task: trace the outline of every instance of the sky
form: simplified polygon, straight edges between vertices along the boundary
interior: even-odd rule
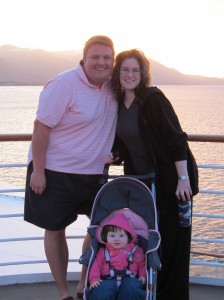
[[[82,50],[85,41],[93,35],[100,34],[107,35],[113,39],[116,52],[138,47],[149,57],[168,67],[173,68],[184,74],[198,75],[224,78],[224,0],[120,0],[1,0],[0,17],[0,45],[9,44],[24,48],[41,49],[49,51],[68,50]]]

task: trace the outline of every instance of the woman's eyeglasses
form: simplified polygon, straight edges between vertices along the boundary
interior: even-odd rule
[[[123,74],[127,75],[131,72],[133,75],[137,75],[140,74],[140,68],[135,68],[131,69],[124,67],[120,69],[120,72]]]

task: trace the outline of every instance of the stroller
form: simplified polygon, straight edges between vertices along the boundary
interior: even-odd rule
[[[131,221],[134,230],[138,238],[138,244],[143,250],[146,256],[146,300],[156,300],[157,270],[161,270],[161,265],[157,250],[160,245],[160,235],[158,231],[157,214],[155,202],[155,189],[153,181],[151,184],[151,191],[146,185],[136,178],[123,176],[121,176],[104,184],[96,196],[92,210],[90,224],[88,228],[88,232],[91,238],[90,248],[81,256],[79,262],[84,265],[88,266],[84,294],[84,300],[90,300],[90,285],[88,281],[89,271],[99,249],[100,245],[96,237],[96,229],[106,220],[112,215],[118,213],[123,213],[127,219]]]

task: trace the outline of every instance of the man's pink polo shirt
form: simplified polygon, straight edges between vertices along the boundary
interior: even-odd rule
[[[49,142],[46,154],[46,162],[45,167],[51,170],[69,173],[82,174],[101,174],[103,170],[105,157],[110,153],[114,140],[117,116],[117,103],[112,94],[109,81],[105,82],[101,88],[95,87],[89,83],[80,64],[75,69],[69,70],[58,75],[47,83],[40,95],[39,104],[36,117],[39,121],[51,128]],[[32,161],[32,152],[30,148],[29,155],[29,161]]]

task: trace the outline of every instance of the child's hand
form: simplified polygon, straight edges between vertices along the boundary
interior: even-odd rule
[[[90,289],[97,287],[101,284],[102,280],[100,279],[95,281],[91,284],[90,285]]]
[[[114,153],[112,152],[105,158],[104,163],[107,164],[111,164],[118,160],[120,158],[116,155],[115,159],[114,157]]]
[[[140,277],[139,278],[139,282],[140,280],[142,284],[145,285],[146,283],[146,277],[142,276]]]

